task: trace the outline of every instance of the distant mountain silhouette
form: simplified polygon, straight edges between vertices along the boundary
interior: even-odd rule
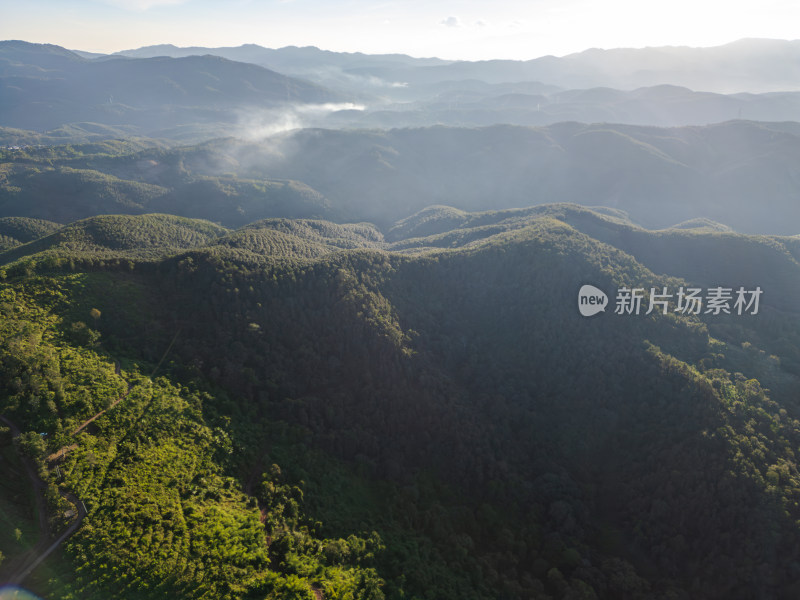
[[[216,56],[192,56],[176,59],[164,57],[145,59],[119,57],[90,60],[59,47],[21,42],[0,42],[0,125],[37,130],[55,128],[66,123],[86,121],[108,124],[135,125],[147,130],[186,123],[232,121],[231,110],[264,108],[292,104],[338,102],[348,98],[311,83],[285,76],[255,65],[232,61]]]
[[[637,49],[590,50],[561,57],[548,56],[526,61],[497,60],[472,62],[462,61],[416,69],[373,69],[370,73],[376,76],[419,84],[445,80],[477,79],[491,83],[514,81],[538,81],[569,88],[588,88],[600,86],[628,89],[665,84],[682,86],[696,90],[722,93],[800,90],[800,41],[747,39],[712,48],[664,47]]]
[[[193,141],[230,135],[233,126],[252,113],[270,129],[315,126],[330,128],[393,128],[437,125],[486,126],[500,123],[540,126],[566,121],[666,126],[703,125],[737,119],[768,121],[800,120],[800,42],[769,40],[743,40],[715,48],[663,48],[591,50],[559,58],[550,56],[527,61],[449,61],[396,54],[376,55],[331,52],[312,47],[271,49],[252,44],[223,48],[150,46],[106,56],[66,50],[57,46],[10,42],[0,42],[0,126],[41,131],[85,122],[132,129],[139,134]],[[316,120],[289,118],[284,114],[257,115],[257,109],[351,101],[363,104],[367,110],[339,110]],[[88,138],[79,131],[75,140],[84,141]]]
[[[562,57],[546,56],[529,60],[445,61],[437,59],[417,59],[403,55],[373,55],[327,52],[314,47],[270,49],[251,44],[233,48],[179,48],[171,45],[151,46],[119,53],[126,56],[142,57],[211,54],[262,65],[287,73],[311,72],[315,69],[337,67],[354,78],[374,78],[388,82],[397,81],[417,86],[443,81],[479,80],[488,83],[539,81],[566,88],[612,87],[629,90],[663,84],[682,86],[695,90],[723,93],[800,90],[800,40],[743,39],[725,45],[708,48],[678,47],[623,48],[606,50],[592,49]]]

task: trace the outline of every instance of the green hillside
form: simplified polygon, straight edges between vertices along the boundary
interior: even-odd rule
[[[19,170],[12,169],[0,191],[0,204],[5,215],[38,218],[47,217],[58,222],[70,222],[77,216],[89,216],[98,214],[128,212],[141,213],[157,197],[168,192],[165,188],[151,184],[125,180],[94,170],[65,167],[48,168]]]
[[[60,485],[84,500],[89,514],[63,551],[36,570],[25,584],[45,598],[161,598],[462,598],[791,598],[797,592],[800,480],[793,449],[800,441],[798,313],[790,300],[800,271],[796,239],[688,230],[647,231],[616,210],[550,205],[476,214],[438,206],[396,225],[389,243],[371,224],[342,225],[316,220],[268,219],[231,231],[205,222],[161,215],[102,217],[81,221],[19,248],[2,274],[1,412],[23,427],[25,451],[39,460],[48,482],[52,528],[65,527],[68,504],[55,490]],[[719,286],[763,288],[757,314],[683,314],[672,304],[645,314],[652,289]],[[591,319],[578,314],[576,292],[586,282],[607,291],[611,307]],[[0,576],[37,530],[33,515],[19,520],[24,536],[0,537]],[[642,314],[616,314],[616,291],[624,286],[644,289]],[[76,433],[82,422],[104,408],[109,411]],[[0,501],[13,507],[10,487]],[[6,433],[4,451],[15,457]],[[66,456],[44,460],[63,447]]]
[[[90,261],[108,258],[154,258],[166,256],[188,248],[203,246],[227,233],[227,229],[209,222],[170,215],[151,214],[138,216],[118,215],[99,216],[83,220],[58,229],[50,235],[0,254],[0,264],[7,264],[25,257],[33,257],[37,260],[48,259],[53,260],[82,258]]]
[[[447,205],[465,211],[494,210],[558,202],[604,205],[624,210],[646,227],[661,228],[695,218],[707,218],[743,232],[794,235],[793,199],[796,191],[794,168],[800,154],[796,127],[791,123],[763,123],[734,121],[701,127],[663,128],[607,124],[562,123],[541,127],[498,125],[476,128],[435,126],[379,131],[343,131],[303,130],[265,141],[263,150],[251,149],[253,160],[247,172],[250,177],[266,168],[271,175],[301,180],[325,195],[335,206],[342,205],[351,218],[368,220],[387,226],[430,205]],[[275,146],[288,148],[283,159],[274,156]]]
[[[680,225],[769,235],[796,235],[798,185],[795,166],[800,160],[800,134],[793,123],[765,123],[733,121],[701,127],[658,128],[628,125],[563,123],[542,127],[499,125],[477,128],[437,126],[386,130],[344,130],[302,129],[253,141],[228,137],[177,147],[158,140],[109,141],[0,151],[0,215],[33,217],[66,223],[98,214],[160,212],[210,220],[234,228],[267,218],[323,219],[338,222],[372,222],[394,241],[414,230],[417,237],[446,232],[460,224],[462,212],[498,211],[557,203],[603,206],[628,214],[631,220],[653,230]],[[450,214],[428,208],[448,206]],[[234,129],[224,134],[248,135]]]
[[[367,248],[380,248],[384,246],[382,234],[371,224],[352,224],[340,225],[325,221],[309,220],[265,219],[248,225],[220,239],[218,243],[218,247],[234,251],[238,260],[258,264],[263,262],[268,257],[273,259],[314,258],[344,249]]]
[[[243,230],[270,229],[284,232],[293,236],[330,245],[342,249],[349,249],[377,247],[383,242],[383,236],[377,228],[370,223],[344,224],[337,224],[326,221],[314,220],[265,219],[248,225]]]
[[[0,214],[52,220],[65,223],[101,214],[138,214],[160,212],[222,223],[227,226],[238,227],[263,218],[330,218],[340,214],[323,195],[303,183],[291,180],[255,179],[241,178],[236,175],[238,161],[214,154],[203,145],[166,151],[155,140],[148,144],[118,140],[94,143],[36,148],[0,153]]]
[[[37,219],[33,219],[22,217],[1,217],[0,222],[0,251],[10,249],[21,244],[41,238],[58,229],[61,226],[53,222]]]

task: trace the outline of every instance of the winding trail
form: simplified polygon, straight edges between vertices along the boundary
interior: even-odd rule
[[[77,512],[77,517],[61,535],[48,546],[40,551],[33,558],[33,560],[27,561],[23,567],[15,573],[13,578],[8,581],[9,584],[19,584],[43,561],[68,538],[77,531],[85,517],[87,516],[87,511],[84,504],[78,497],[71,493],[59,490],[59,493],[70,502],[75,505]],[[40,549],[38,543],[36,549]]]
[[[127,390],[116,399],[110,406],[94,415],[79,425],[70,435],[74,436],[94,421],[116,406],[130,394],[133,384],[128,382]],[[64,457],[67,454],[78,447],[78,444],[71,444],[61,448],[47,457],[47,462],[52,462]],[[115,361],[115,373],[121,376],[121,369],[119,361]]]
[[[77,531],[88,514],[84,502],[73,493],[59,489],[59,494],[74,506],[77,517],[55,540],[50,540],[47,508],[44,493],[48,484],[40,477],[36,466],[30,458],[18,453],[33,487],[40,534],[37,544],[19,556],[4,563],[0,568],[0,585],[18,585],[55,550],[67,539]],[[127,382],[127,390],[116,399],[110,406],[91,417],[78,426],[70,435],[74,436],[97,419],[116,406],[129,395],[133,387],[133,382]],[[46,457],[49,462],[61,458],[77,447],[77,444],[71,444]],[[13,439],[18,438],[21,434],[19,427],[5,416],[0,414],[0,420],[11,428]],[[153,378],[181,332],[178,330],[150,376]],[[121,377],[121,364],[115,360],[115,374]]]
[[[115,407],[128,396],[133,386],[132,382],[128,382],[128,389],[107,408],[99,412],[85,421],[74,430],[71,435],[75,435],[104,414]]]
[[[22,453],[18,453],[33,487],[39,528],[39,540],[36,545],[3,566],[0,584],[18,585],[22,583],[27,576],[65,540],[79,528],[87,513],[84,503],[76,496],[69,492],[59,490],[60,495],[75,506],[77,517],[70,525],[56,540],[51,542],[49,534],[48,518],[44,493],[47,488],[46,482],[41,478],[33,461]],[[0,420],[10,427],[14,439],[20,437],[21,431],[16,424],[3,415],[0,415]]]

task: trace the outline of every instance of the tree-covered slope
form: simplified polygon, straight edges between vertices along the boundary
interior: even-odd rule
[[[561,123],[544,127],[517,127],[501,125],[479,128],[449,127],[410,128],[385,131],[331,131],[309,130],[283,135],[282,143],[289,151],[283,160],[267,153],[276,143],[270,139],[260,161],[250,162],[250,174],[266,168],[273,176],[289,177],[306,182],[356,218],[388,224],[431,205],[447,205],[470,211],[510,208],[557,202],[571,202],[614,207],[627,211],[634,220],[648,227],[666,227],[692,218],[705,217],[745,232],[795,235],[793,209],[796,187],[794,171],[799,149],[796,124],[735,121],[700,127],[662,128],[604,124]]]
[[[21,244],[38,239],[56,230],[61,226],[56,223],[39,219],[33,219],[22,217],[1,217],[0,222],[0,251],[6,250]]]
[[[375,223],[383,232],[429,206],[448,206],[458,211],[477,212],[520,208],[561,202],[610,207],[628,213],[631,220],[649,228],[664,228],[696,219],[752,234],[796,235],[798,183],[795,170],[800,157],[800,132],[795,123],[765,123],[733,121],[702,127],[663,128],[607,124],[562,123],[543,127],[500,125],[477,128],[437,126],[387,130],[344,130],[302,129],[254,141],[225,137],[190,146],[163,148],[156,143],[93,143],[84,145],[0,150],[0,215],[42,218],[65,223],[97,214],[161,212],[215,221],[229,227],[239,227],[264,218],[296,218]],[[421,228],[417,235],[435,233]]]
[[[130,257],[145,258],[161,257],[189,248],[206,245],[229,231],[225,228],[206,221],[161,214],[132,216],[126,215],[108,215],[89,218],[58,229],[51,235],[40,237],[29,243],[0,254],[0,263],[6,264],[24,257],[35,255],[39,258],[47,257],[53,260],[81,258],[91,260],[109,258],[126,258]]]
[[[62,246],[64,262],[32,254],[4,268],[1,412],[23,426],[26,451],[38,456],[66,451],[43,463],[57,528],[67,507],[52,485],[71,490],[86,502],[89,514],[62,554],[34,573],[29,584],[48,598],[119,596],[123,597],[340,598],[792,598],[798,582],[800,482],[793,449],[800,442],[797,311],[782,298],[798,275],[791,239],[680,231],[651,232],[634,226],[619,212],[555,206],[474,214],[439,207],[397,227],[389,243],[367,224],[344,226],[318,221],[267,220],[223,235],[206,223],[208,242],[166,245],[161,259],[144,261],[128,252],[148,238],[142,231],[126,246],[102,237],[104,261]],[[740,285],[764,289],[757,314],[684,314],[672,304],[645,314],[651,290]],[[605,290],[611,303],[605,312],[589,319],[578,314],[577,291],[586,282]],[[644,288],[642,314],[617,314],[613,309],[619,287]],[[757,262],[762,278],[719,272],[737,248]],[[154,217],[123,218],[160,232],[167,224]],[[702,260],[688,261],[679,248],[703,248]],[[6,557],[19,551],[13,539],[0,538]],[[106,407],[107,412],[76,433],[86,419]]]
[[[3,287],[2,308],[3,414],[27,430],[13,445],[38,463],[45,475],[50,530],[62,530],[82,502],[89,513],[59,559],[52,559],[27,582],[47,598],[162,598],[165,594],[197,598],[313,598],[313,588],[331,597],[369,597],[365,592],[380,582],[369,564],[382,542],[373,534],[328,540],[315,534],[315,525],[304,514],[301,488],[286,483],[277,464],[269,465],[245,485],[230,477],[231,438],[226,429],[229,418],[214,412],[206,393],[139,374],[140,364],[120,369],[101,348],[87,348],[86,328],[45,311],[74,298],[64,294],[84,286],[87,277],[76,274],[67,278],[28,280],[36,292],[45,292],[33,303],[31,296]],[[20,534],[0,537],[5,560],[0,565],[0,576],[13,577],[15,553],[38,539],[47,539],[23,512],[14,523]],[[1,431],[4,451],[14,456],[8,427]],[[84,421],[103,409],[109,413],[94,424]],[[73,492],[72,500],[58,496],[58,486]],[[4,503],[13,488],[2,487]],[[62,451],[47,457],[56,446]],[[273,439],[284,435],[276,428]]]
[[[321,194],[301,182],[283,179],[237,177],[237,160],[211,152],[203,145],[168,151],[157,147],[158,143],[142,144],[117,140],[71,146],[35,147],[0,153],[0,215],[53,220],[64,223],[101,214],[139,214],[159,212],[219,222],[227,226],[238,227],[263,218],[333,218],[341,213]]]

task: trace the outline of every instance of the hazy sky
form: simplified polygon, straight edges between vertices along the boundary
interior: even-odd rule
[[[756,2],[728,0],[503,0],[493,2],[404,0],[328,2],[317,0],[0,0],[0,38],[53,43],[74,49],[108,52],[162,43],[184,46],[237,46],[247,42],[269,47],[313,45],[335,51],[392,52],[456,59],[512,58],[527,59],[549,54],[558,56],[590,48],[635,47],[668,45],[715,46],[746,37],[795,39],[800,16],[800,3],[795,0],[760,0]]]

